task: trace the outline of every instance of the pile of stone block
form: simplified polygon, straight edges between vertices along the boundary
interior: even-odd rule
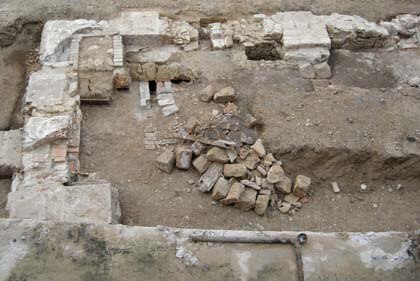
[[[282,212],[292,214],[301,207],[308,194],[312,179],[299,174],[294,181],[284,172],[281,162],[265,150],[264,146],[255,129],[259,121],[250,114],[241,115],[239,108],[233,103],[237,97],[234,88],[228,86],[215,93],[213,86],[202,91],[206,101],[212,100],[225,106],[223,113],[215,113],[214,119],[204,122],[192,116],[179,133],[180,142],[174,150],[165,150],[156,160],[157,168],[167,173],[171,173],[175,167],[182,170],[187,170],[192,167],[202,175],[197,183],[197,190],[206,193],[211,193],[212,199],[226,205],[232,205],[245,211],[254,210],[259,215],[264,215],[270,203],[274,206],[279,208]]]

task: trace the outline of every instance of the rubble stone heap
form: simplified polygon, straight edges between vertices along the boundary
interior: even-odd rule
[[[171,173],[175,167],[182,170],[187,170],[193,167],[201,176],[196,185],[198,190],[205,193],[210,193],[213,200],[218,201],[224,205],[232,205],[244,211],[254,210],[258,215],[264,215],[270,203],[284,213],[292,213],[301,207],[300,201],[305,201],[311,184],[311,178],[299,174],[293,181],[284,171],[282,163],[266,150],[255,128],[259,121],[250,114],[243,115],[234,103],[236,97],[235,90],[231,87],[222,88],[217,94],[208,87],[203,90],[201,97],[206,101],[212,100],[217,103],[225,104],[223,113],[215,112],[213,119],[202,122],[195,117],[191,117],[186,124],[179,132],[179,137],[181,141],[174,150],[165,150],[156,160],[156,167],[167,173]]]

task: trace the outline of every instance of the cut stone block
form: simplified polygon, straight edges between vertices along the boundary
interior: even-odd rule
[[[311,178],[302,175],[298,175],[295,180],[294,186],[293,189],[293,194],[298,197],[300,198],[304,197],[309,190],[311,183]]]
[[[205,173],[203,174],[199,180],[198,185],[198,189],[202,192],[209,192],[213,187],[222,174],[223,170],[223,165],[218,163],[212,163]]]
[[[165,117],[167,117],[174,114],[179,111],[179,109],[177,105],[175,104],[171,105],[169,105],[162,108],[162,112]]]
[[[65,20],[59,20],[47,21],[43,28],[40,47],[40,61],[44,64],[53,64],[57,62],[68,60],[68,48],[67,44],[70,45],[71,37],[77,33],[86,33],[93,30],[99,30],[103,28],[93,20],[78,19],[73,21]]]
[[[234,182],[230,188],[229,192],[226,198],[222,199],[220,202],[225,205],[228,205],[233,204],[239,202],[239,200],[241,196],[245,189],[244,185],[241,184],[237,182]]]
[[[176,167],[180,169],[187,170],[190,168],[191,164],[192,155],[193,153],[190,147],[182,146],[177,146],[176,151]]]
[[[212,199],[216,200],[220,200],[225,198],[227,195],[229,191],[230,187],[229,188],[229,183],[225,178],[221,177],[217,180],[217,181],[213,189],[212,194]]]
[[[31,117],[27,122],[24,129],[24,138],[23,147],[26,151],[33,147],[52,142],[58,140],[67,139],[69,138],[70,122],[70,117],[67,115],[61,115],[63,116],[43,117]]]
[[[327,31],[326,24],[323,18],[312,14],[311,12],[281,12],[272,16],[272,20],[277,24],[282,26],[283,33],[282,42],[283,44],[282,48],[283,58],[288,61],[295,63],[310,62],[315,62],[319,63],[328,60],[329,56],[329,50],[331,47],[331,41]]]
[[[245,176],[247,172],[247,169],[245,165],[241,163],[239,164],[225,164],[224,166],[224,170],[223,172],[225,177],[235,177],[240,178]]]
[[[234,88],[230,87],[227,87],[214,94],[214,102],[218,103],[222,103],[233,102],[235,99],[235,92]]]
[[[108,103],[110,102],[114,87],[113,86],[113,71],[90,71],[86,72],[79,72],[79,88],[80,98],[82,102],[89,103]]]
[[[20,130],[12,130],[10,131],[0,131],[0,178],[5,177],[11,177],[14,172],[22,168],[22,134]]]
[[[211,161],[219,163],[224,164],[229,162],[229,159],[226,150],[218,147],[212,147],[207,153],[207,158],[210,162]]]
[[[159,46],[163,38],[160,37],[162,36],[168,27],[168,23],[164,20],[159,19],[159,13],[154,11],[123,11],[119,17],[110,21],[110,26],[122,35],[124,43],[129,45],[146,46]]]
[[[165,150],[156,160],[156,166],[161,170],[168,173],[171,173],[174,167],[175,159],[175,154],[170,150]]]
[[[147,81],[140,81],[139,91],[140,97],[140,107],[143,108],[150,108],[150,93],[149,82]]]
[[[53,184],[45,186],[36,186],[21,190],[9,193],[7,207],[9,212],[10,218],[42,220],[50,220],[77,223],[105,224],[118,223],[121,215],[121,212],[118,199],[118,191],[110,183],[103,181],[70,186],[65,186],[58,184]]]
[[[257,195],[257,191],[251,188],[245,188],[239,199],[239,203],[238,201],[234,206],[242,210],[247,211],[251,210],[255,207]]]
[[[25,111],[31,113],[35,111],[39,113],[58,113],[72,110],[77,102],[75,98],[70,97],[67,90],[69,85],[64,68],[56,68],[52,69],[44,68],[32,74],[31,73],[26,91],[25,100]]]
[[[202,154],[193,161],[193,165],[195,169],[196,168],[199,173],[202,174],[207,170],[211,163],[207,158],[206,155]]]

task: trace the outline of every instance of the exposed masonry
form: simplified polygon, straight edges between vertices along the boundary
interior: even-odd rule
[[[147,81],[152,80],[165,83],[158,83],[159,96],[158,103],[164,107],[163,115],[175,113],[177,109],[168,81],[173,79],[192,80],[198,76],[195,71],[177,63],[165,64],[151,62],[125,65],[124,48],[158,47],[170,44],[183,51],[197,50],[200,46],[199,31],[186,21],[175,21],[161,16],[156,12],[123,12],[120,17],[107,21],[77,20],[47,21],[42,34],[40,53],[41,69],[31,75],[26,92],[24,108],[25,120],[22,139],[23,147],[22,168],[14,174],[12,191],[9,195],[8,206],[11,218],[30,218],[76,222],[117,223],[120,213],[116,191],[110,184],[102,181],[85,184],[76,184],[80,170],[79,159],[80,131],[82,116],[80,108],[81,89],[99,86],[97,99],[109,101],[113,89],[127,88],[131,79],[142,80],[139,91],[141,107],[150,107],[150,95]],[[330,16],[316,16],[309,12],[282,12],[271,16],[255,15],[250,19],[211,24],[201,29],[202,33],[208,35],[213,49],[224,49],[239,45],[250,59],[282,60],[298,66],[304,78],[331,78],[331,71],[328,62],[331,48],[361,49],[366,48],[412,48],[420,46],[420,17],[415,15],[401,15],[388,22],[372,23],[360,17],[334,14]],[[86,61],[81,61],[83,40],[95,38],[102,43],[93,42],[91,48],[104,48]],[[65,212],[53,202],[58,198],[66,203]],[[102,89],[101,80],[95,84],[83,85],[86,81],[96,83],[95,79],[105,79],[106,88]],[[102,204],[100,208],[91,208],[99,200]],[[92,76],[82,77],[87,69]],[[20,165],[15,165],[12,170],[16,171]],[[105,48],[109,42],[110,52]],[[107,91],[104,99],[102,91]]]

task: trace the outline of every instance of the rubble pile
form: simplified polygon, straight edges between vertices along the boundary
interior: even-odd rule
[[[212,199],[224,205],[232,205],[244,211],[254,210],[258,215],[264,215],[270,203],[284,213],[292,214],[302,206],[300,201],[305,201],[311,184],[311,179],[299,174],[294,181],[285,173],[281,162],[266,150],[255,128],[258,124],[258,120],[250,114],[242,114],[238,106],[234,104],[236,97],[235,88],[227,87],[215,92],[213,86],[208,86],[200,93],[200,100],[207,102],[211,100],[224,105],[223,113],[213,109],[212,119],[190,117],[185,126],[179,129],[178,134],[180,141],[174,150],[166,149],[156,160],[156,167],[167,173],[171,173],[175,167],[181,170],[187,170],[193,167],[201,176],[196,185],[198,190],[205,193],[211,193]]]

